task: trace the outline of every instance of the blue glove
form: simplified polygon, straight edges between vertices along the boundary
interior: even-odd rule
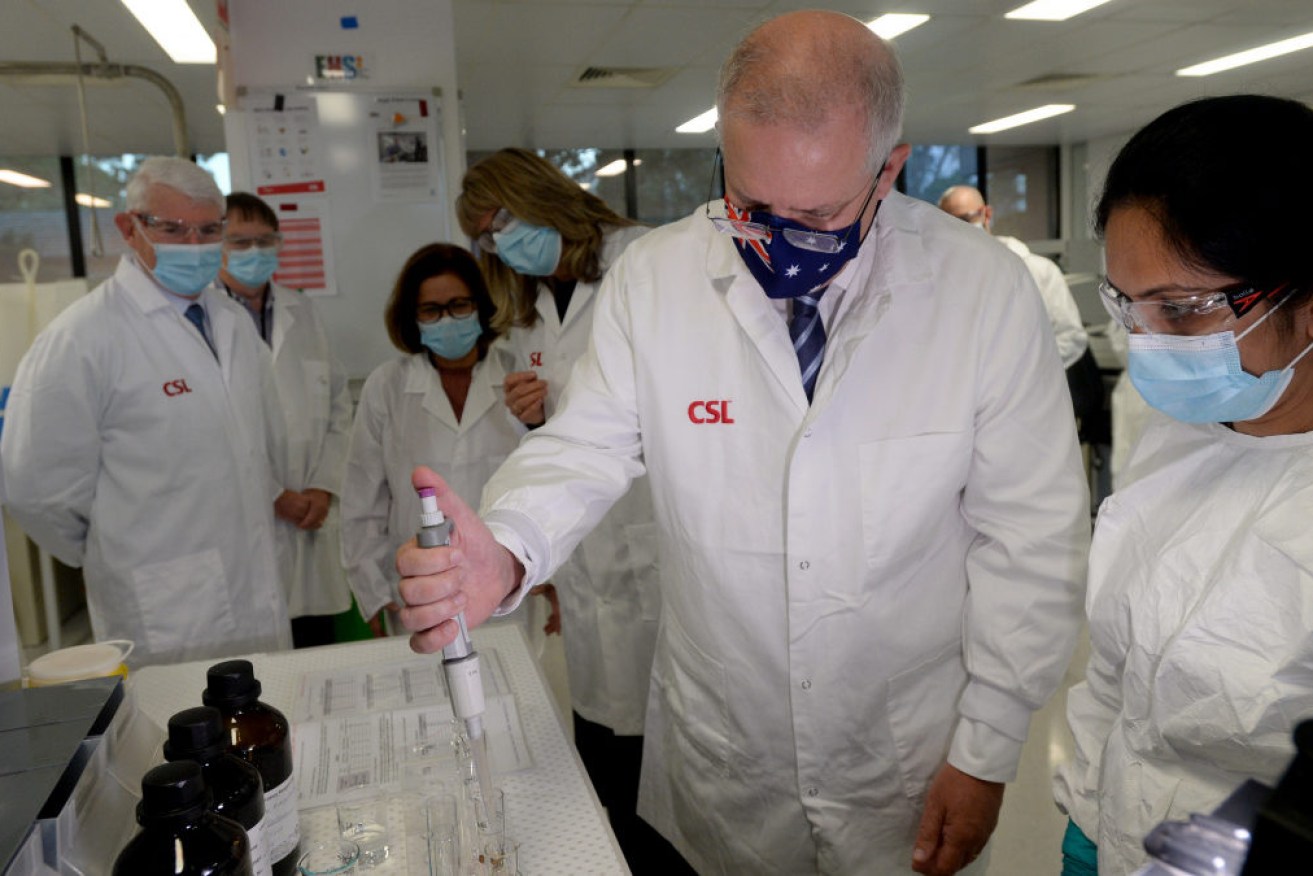
[[[1097,847],[1070,819],[1062,843],[1063,865],[1061,876],[1097,876]]]

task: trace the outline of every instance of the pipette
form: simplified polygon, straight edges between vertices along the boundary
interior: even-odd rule
[[[454,617],[459,631],[453,642],[443,648],[443,671],[455,717],[464,722],[483,801],[492,801],[492,787],[483,722],[485,704],[478,653],[473,649],[463,612]],[[417,535],[418,547],[425,548],[448,546],[454,525],[453,521],[446,519],[437,504],[434,489],[425,487],[418,490],[421,506],[421,525]]]

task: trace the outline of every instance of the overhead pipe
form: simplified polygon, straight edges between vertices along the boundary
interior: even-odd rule
[[[142,79],[156,85],[164,94],[172,109],[173,134],[176,155],[187,158],[191,155],[186,127],[185,111],[182,96],[175,86],[165,77],[152,69],[138,65],[105,63],[41,62],[16,62],[0,61],[0,79],[21,79],[37,77],[68,77],[70,85],[74,84],[79,73],[88,78],[110,81],[128,78]]]

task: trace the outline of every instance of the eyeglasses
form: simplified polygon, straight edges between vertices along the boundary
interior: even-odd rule
[[[1132,300],[1105,279],[1099,285],[1100,298],[1107,312],[1128,331],[1178,335],[1201,335],[1226,331],[1261,301],[1279,294],[1290,284],[1281,284],[1269,290],[1261,290],[1249,285],[1240,284],[1181,297]]]
[[[518,221],[504,208],[499,208],[493,216],[487,228],[476,237],[476,242],[480,249],[492,254],[497,254],[497,245],[493,235],[506,230]]]
[[[188,223],[178,220],[164,218],[140,212],[132,212],[131,215],[137,219],[145,228],[149,229],[165,241],[179,242],[185,240],[193,234],[201,241],[212,241],[221,237],[228,221],[224,218],[213,222],[197,224]]]
[[[769,242],[774,232],[779,231],[786,241],[797,248],[824,254],[838,253],[845,247],[852,230],[851,225],[842,237],[820,231],[753,222],[747,219],[751,212],[734,207],[725,196],[722,200],[728,214],[724,217],[711,215],[711,204],[714,199],[715,169],[713,166],[712,187],[703,213],[718,231],[740,240]],[[857,215],[862,217],[878,185],[883,169],[883,164],[877,173]],[[716,159],[718,166],[721,162],[719,150]]]
[[[283,237],[280,233],[273,232],[258,235],[246,236],[229,236],[225,238],[225,245],[232,250],[242,251],[257,248],[265,249],[277,247],[281,244]]]
[[[417,306],[417,318],[419,322],[427,324],[435,322],[447,315],[457,318],[467,317],[477,312],[477,304],[472,298],[464,297],[454,299],[445,303],[422,303]]]

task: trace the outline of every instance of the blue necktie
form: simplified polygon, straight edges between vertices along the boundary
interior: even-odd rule
[[[205,328],[205,316],[203,307],[198,303],[193,303],[186,308],[185,315],[187,318],[197,329],[211,350],[217,361],[217,351]]]
[[[824,326],[818,310],[819,299],[824,290],[799,296],[793,299],[793,312],[789,327],[789,331],[799,363],[803,387],[810,403],[823,358],[826,336]]]

